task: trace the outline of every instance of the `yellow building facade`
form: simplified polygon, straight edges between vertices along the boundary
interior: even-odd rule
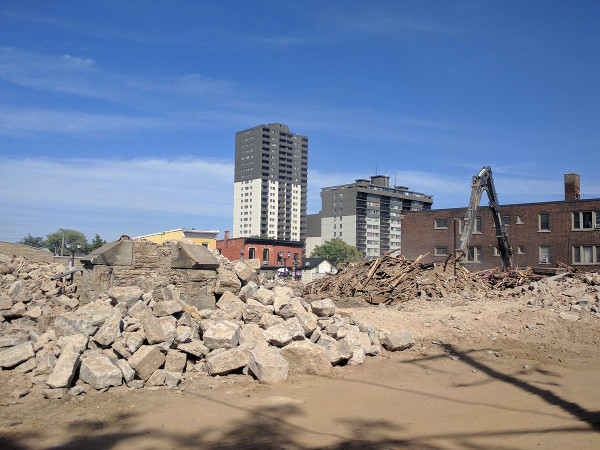
[[[161,243],[169,240],[178,239],[185,239],[200,245],[203,245],[211,249],[216,249],[216,242],[219,230],[214,230],[206,231],[191,229],[180,228],[178,229],[166,231],[135,237],[149,240],[155,243]]]

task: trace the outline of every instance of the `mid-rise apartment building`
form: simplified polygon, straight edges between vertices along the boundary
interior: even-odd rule
[[[257,236],[290,241],[304,241],[306,234],[306,216],[307,194],[308,137],[290,132],[288,126],[277,123],[266,124],[235,133],[235,144],[234,208],[233,215],[233,238]]]
[[[391,250],[400,249],[402,244],[401,218],[404,212],[430,209],[433,202],[432,196],[412,191],[403,186],[389,186],[389,176],[375,175],[370,180],[358,179],[355,183],[321,188],[322,209],[320,213],[309,217],[309,224],[315,224],[308,232],[310,249],[307,241],[307,255],[315,246],[335,238],[339,238],[358,249],[366,258],[377,257]],[[315,229],[320,227],[320,239],[313,239],[316,234]]]
[[[600,199],[580,199],[580,182],[578,174],[565,174],[565,201],[560,201],[501,205],[503,220],[510,245],[513,251],[513,261],[517,266],[534,267],[555,267],[559,262],[583,269],[598,269],[600,265]],[[406,213],[403,221],[403,240],[402,255],[412,259],[427,254],[423,262],[442,262],[455,252],[454,248],[460,239],[466,208],[458,208]],[[474,230],[464,262],[466,267],[474,271],[503,266],[497,246],[496,231],[490,207],[479,207],[474,225]]]

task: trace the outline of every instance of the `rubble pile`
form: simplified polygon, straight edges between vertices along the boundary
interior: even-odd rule
[[[330,372],[336,364],[361,364],[367,356],[381,354],[381,347],[394,351],[410,347],[414,341],[408,332],[389,334],[338,312],[332,299],[304,300],[296,284],[262,280],[257,271],[244,261],[230,262],[216,255],[211,255],[217,263],[213,269],[206,269],[207,257],[200,264],[194,249],[180,243],[161,245],[128,241],[89,255],[81,272],[67,274],[63,265],[30,262],[25,259],[0,255],[0,367],[29,380],[30,385],[12,393],[16,398],[37,391],[49,398],[61,398],[68,392],[75,396],[90,389],[103,390],[124,384],[131,388],[164,386],[175,387],[189,378],[202,375],[213,376],[235,373],[251,374],[261,382],[275,382],[285,380],[291,372],[322,374]],[[214,299],[214,307],[200,308],[194,304],[199,285],[204,295]],[[154,269],[143,270],[144,264]]]
[[[420,264],[421,256],[415,260],[410,260],[400,255],[396,256],[390,253],[383,256],[376,260],[364,261],[351,265],[334,275],[330,275],[306,285],[303,295],[308,298],[330,297],[334,299],[350,297],[362,298],[369,303],[391,305],[415,299],[437,299],[460,296],[464,298],[481,299],[489,295],[499,298],[503,296],[529,296],[529,305],[533,304],[572,309],[575,304],[575,310],[586,310],[593,314],[598,314],[598,300],[600,296],[600,273],[574,273],[565,269],[561,274],[553,276],[545,276],[514,269],[509,276],[496,270],[489,270],[478,272],[469,272],[462,267],[449,264],[435,267],[431,264]]]
[[[407,301],[418,297],[429,298],[439,298],[446,297],[449,292],[476,291],[484,291],[490,289],[490,283],[486,283],[480,276],[474,276],[458,266],[455,274],[449,266],[445,272],[443,266],[435,267],[431,264],[421,264],[420,257],[415,260],[408,259],[401,255],[396,256],[389,252],[376,260],[363,261],[349,266],[335,275],[322,278],[306,286],[305,295],[321,295],[347,297],[362,297],[368,302],[374,304],[392,304]]]

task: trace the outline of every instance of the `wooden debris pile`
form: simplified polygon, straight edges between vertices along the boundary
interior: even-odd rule
[[[459,293],[465,290],[479,292],[501,288],[512,288],[530,281],[530,274],[522,271],[513,271],[510,276],[501,275],[496,271],[490,271],[471,273],[461,266],[456,266],[456,271],[451,263],[436,267],[431,264],[424,264],[420,262],[426,255],[421,255],[415,260],[408,259],[401,255],[397,256],[389,253],[375,260],[363,261],[342,270],[335,275],[319,279],[307,285],[305,289],[305,295],[352,297],[361,297],[371,304],[392,304],[407,301],[418,297],[425,298],[442,298],[451,293]]]

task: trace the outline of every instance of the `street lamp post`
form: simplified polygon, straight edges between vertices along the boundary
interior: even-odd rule
[[[284,260],[284,279],[287,279],[287,260],[291,255],[290,251],[288,251],[286,255],[287,256],[283,258]]]

